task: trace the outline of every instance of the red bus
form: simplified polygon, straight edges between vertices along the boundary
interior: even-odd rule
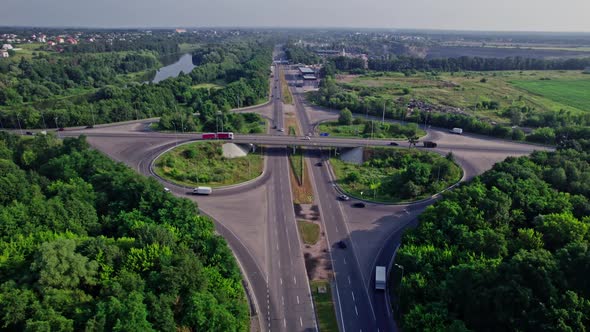
[[[204,133],[202,134],[202,138],[203,140],[210,139],[214,139],[216,138],[216,134],[214,133]]]

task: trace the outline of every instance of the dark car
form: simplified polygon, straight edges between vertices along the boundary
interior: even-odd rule
[[[430,141],[424,141],[423,144],[424,147],[427,148],[435,148],[437,147],[437,143]]]
[[[85,127],[87,128],[85,129],[93,129],[94,127],[94,125],[89,125]]]
[[[398,146],[399,144],[395,142],[390,142],[389,145],[392,146]]]
[[[58,131],[62,131],[66,130],[62,127],[61,127],[56,130]]]
[[[34,133],[30,131],[28,131],[27,130],[26,135],[32,135],[30,136],[34,135]]]
[[[352,206],[356,208],[365,208],[366,206],[366,204],[362,202],[357,202],[352,205]]]
[[[338,243],[337,241],[337,246],[342,249],[346,249],[347,247],[346,243],[343,241],[339,241]]]
[[[323,166],[323,163],[322,162],[318,162],[314,165],[319,167]]]

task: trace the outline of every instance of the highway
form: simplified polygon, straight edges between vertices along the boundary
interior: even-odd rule
[[[354,209],[351,202],[342,202],[335,199],[339,192],[327,162],[323,167],[311,166],[325,157],[323,147],[349,148],[375,146],[389,146],[392,141],[310,136],[310,138],[289,136],[272,128],[269,135],[235,135],[234,143],[253,144],[272,148],[266,150],[266,171],[258,180],[243,186],[217,190],[209,197],[195,197],[187,194],[187,189],[167,183],[173,193],[197,201],[201,210],[215,220],[217,230],[228,242],[235,255],[246,278],[248,290],[262,331],[316,331],[317,326],[294,213],[286,146],[307,146],[306,159],[330,252],[334,272],[334,288],[337,316],[342,331],[395,331],[396,327],[383,292],[374,292],[374,266],[389,265],[399,244],[403,230],[415,223],[417,217],[434,199],[414,204],[392,206],[369,204],[366,209]],[[201,136],[195,133],[167,133],[150,131],[148,124],[157,120],[146,120],[99,126],[92,129],[69,128],[57,134],[62,137],[86,135],[90,144],[115,159],[126,163],[143,174],[153,176],[150,165],[157,156],[168,149],[184,142],[199,140]],[[430,149],[420,148],[442,154],[452,152],[464,171],[463,181],[481,173],[508,156],[526,155],[535,150],[551,150],[549,148],[496,140],[475,135],[452,135],[444,130],[430,129],[427,138],[438,143],[437,148]],[[283,129],[283,104],[281,99],[280,74],[283,69],[277,64],[271,84],[272,97],[267,109],[272,108],[273,125]],[[311,133],[317,122],[313,123],[297,89],[292,88],[296,112],[303,133]],[[408,142],[398,140],[396,148],[409,148]],[[339,241],[344,241],[348,248],[342,249],[334,246]]]

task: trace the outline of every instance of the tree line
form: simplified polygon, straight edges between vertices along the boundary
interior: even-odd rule
[[[402,72],[411,70],[420,71],[441,71],[446,72],[469,71],[488,71],[511,70],[583,70],[590,67],[590,58],[550,59],[525,58],[521,57],[491,58],[472,57],[466,56],[455,58],[429,59],[405,56],[400,56],[393,59],[369,59],[368,66],[369,70],[382,71],[393,71]],[[363,63],[359,59],[338,57],[331,60],[337,70],[344,70],[349,71],[355,69],[363,69]]]
[[[62,143],[51,135],[40,135],[32,139],[19,138],[2,132],[0,136],[0,253],[0,329],[10,331],[58,330],[63,331],[98,330],[153,331],[246,331],[249,327],[249,314],[239,269],[225,241],[216,234],[211,220],[199,214],[193,201],[172,197],[157,181],[140,176],[122,164],[113,162],[103,155],[89,148],[84,138],[67,138]]]
[[[403,278],[400,282],[402,270],[394,268],[391,282],[400,298],[394,302],[401,319],[401,327],[406,331],[581,331],[590,329],[590,284],[586,277],[590,272],[590,154],[586,150],[562,149],[555,152],[535,152],[530,157],[508,158],[471,182],[445,194],[443,199],[427,209],[420,217],[419,227],[405,233],[395,259],[396,264],[403,267]]]
[[[117,71],[113,67],[113,63],[94,64],[85,66],[76,66],[76,72],[83,73],[77,79],[82,86],[92,80],[94,86],[101,86],[94,91],[68,98],[50,99],[28,104],[17,104],[9,109],[0,110],[0,125],[5,128],[48,128],[89,125],[153,117],[165,115],[174,116],[179,113],[186,117],[199,112],[204,123],[214,123],[217,110],[226,113],[230,108],[253,105],[267,98],[269,66],[272,61],[272,45],[264,42],[249,41],[235,48],[236,53],[231,52],[233,44],[224,45],[226,52],[221,59],[203,63],[190,73],[182,73],[177,77],[154,83],[145,84],[116,80]],[[61,77],[58,81],[67,85],[71,80],[66,69],[61,66],[51,64],[50,59],[35,65],[29,76],[43,82]],[[219,89],[195,89],[194,85],[220,80],[227,84]],[[19,78],[16,82],[17,87],[28,83],[27,78]],[[94,73],[100,73],[104,70],[110,74],[99,75],[99,79],[93,78]],[[132,57],[131,62],[137,60],[135,56],[129,54],[121,58]],[[48,72],[42,71],[45,63]],[[65,75],[53,75],[54,71]],[[69,56],[65,61],[73,61]],[[130,66],[116,67],[125,69]],[[56,88],[57,92],[64,91]]]

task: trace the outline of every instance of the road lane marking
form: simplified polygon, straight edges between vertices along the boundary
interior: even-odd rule
[[[279,268],[281,268],[281,263],[279,259],[278,264]]]
[[[351,280],[350,276],[348,276],[348,280],[349,284],[351,284]]]
[[[357,316],[358,316],[358,312],[356,304],[355,306],[355,311]]]
[[[301,316],[299,317],[300,323],[301,328],[303,325],[302,321],[302,317]]]
[[[282,296],[282,304],[284,307],[285,303],[284,296]]]
[[[355,299],[354,292],[351,291],[352,295],[353,301],[357,301]]]
[[[293,278],[294,280],[294,284],[298,284],[297,283],[295,275]]]
[[[286,318],[284,318],[283,323],[284,328],[286,328],[286,323],[287,325]]]
[[[280,283],[282,286],[283,283],[282,278],[280,278]]]
[[[344,264],[347,264],[346,260],[347,259],[343,258]]]
[[[296,296],[297,304],[300,304],[299,296]]]

